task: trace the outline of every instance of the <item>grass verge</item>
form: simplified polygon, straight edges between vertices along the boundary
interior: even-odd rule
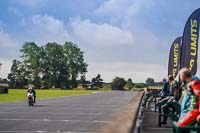
[[[51,98],[65,96],[73,96],[77,95],[88,94],[94,92],[96,92],[96,90],[36,90],[37,98],[38,99]],[[0,94],[0,103],[13,102],[26,100],[26,90],[24,89],[9,89],[9,93],[7,94]]]

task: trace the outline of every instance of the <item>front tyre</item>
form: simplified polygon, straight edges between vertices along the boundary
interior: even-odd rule
[[[28,99],[29,106],[33,106],[33,99],[31,98]]]
[[[29,106],[31,106],[32,105],[30,97],[28,100]]]

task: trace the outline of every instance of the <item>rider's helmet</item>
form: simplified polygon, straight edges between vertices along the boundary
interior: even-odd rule
[[[191,81],[188,85],[189,89],[191,89],[194,94],[194,95],[199,96],[200,96],[200,81],[198,80],[195,80]]]
[[[34,89],[31,87],[29,87],[28,90],[31,91]]]

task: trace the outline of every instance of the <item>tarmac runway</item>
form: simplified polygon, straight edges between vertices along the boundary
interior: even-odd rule
[[[103,125],[107,124],[112,121],[113,116],[117,114],[123,106],[127,104],[136,93],[135,92],[115,91],[110,92],[101,92],[83,95],[78,96],[74,96],[55,98],[46,99],[37,101],[34,107],[29,107],[27,101],[21,102],[16,102],[12,103],[0,104],[0,133],[60,133],[64,132],[69,133],[81,133],[85,132],[89,133],[98,132]]]

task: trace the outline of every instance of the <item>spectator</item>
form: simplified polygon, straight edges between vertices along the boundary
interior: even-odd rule
[[[180,80],[185,83],[185,92],[182,103],[181,104],[181,114],[178,123],[178,125],[183,127],[186,126],[191,125],[195,120],[196,122],[197,117],[199,114],[199,96],[198,92],[200,92],[200,81],[198,77],[196,77],[192,76],[190,70],[186,68],[182,68],[179,73],[180,75]]]

